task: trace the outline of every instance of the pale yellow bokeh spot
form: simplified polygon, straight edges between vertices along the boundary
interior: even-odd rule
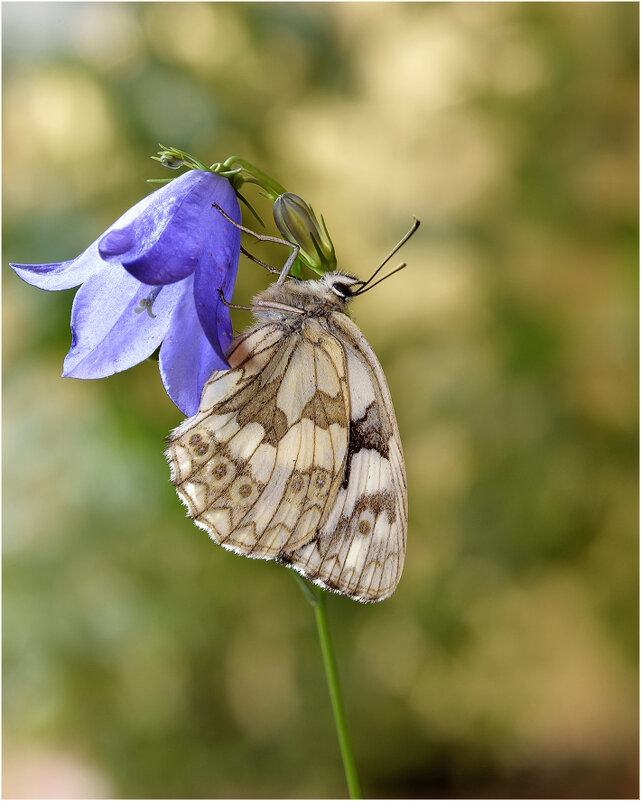
[[[117,159],[114,154],[118,137],[114,115],[102,90],[93,79],[73,69],[47,66],[27,68],[6,85],[4,104],[11,111],[3,117],[3,161],[5,198],[12,214],[54,202],[56,198],[73,194],[77,203],[103,189],[112,182],[118,182],[128,167],[124,152]],[[96,180],[96,165],[101,163],[110,167],[100,171],[100,185]]]
[[[113,143],[114,132],[113,119],[104,94],[93,80],[75,70],[49,66],[45,69],[33,68],[16,77],[8,86],[5,101],[12,113],[4,118],[7,155],[12,156],[16,154],[29,158],[53,159],[59,162],[70,163],[78,158],[95,157],[104,153]]]
[[[125,68],[130,62],[143,56],[143,47],[142,30],[133,12],[134,4],[104,2],[106,3],[82,3],[78,5],[78,13],[74,20],[71,34],[74,47],[80,57],[101,70],[117,70]]]

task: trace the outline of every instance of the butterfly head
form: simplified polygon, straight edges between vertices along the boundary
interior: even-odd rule
[[[363,282],[355,277],[339,271],[333,271],[324,274],[321,279],[329,291],[340,300],[347,302],[356,294],[363,285]]]

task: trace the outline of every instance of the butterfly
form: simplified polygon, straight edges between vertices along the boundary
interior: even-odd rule
[[[193,521],[223,547],[249,557],[275,560],[291,567],[316,584],[364,603],[389,598],[399,583],[405,559],[407,528],[407,484],[402,448],[390,394],[382,368],[368,342],[346,312],[349,301],[371,283],[336,270],[316,280],[280,279],[256,296],[250,306],[257,323],[235,339],[228,354],[229,370],[215,371],[204,386],[198,413],[171,432],[166,453],[172,480]]]

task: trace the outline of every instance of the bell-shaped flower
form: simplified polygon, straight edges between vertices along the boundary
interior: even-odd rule
[[[74,299],[71,316],[72,345],[64,361],[63,377],[102,378],[129,368],[150,356],[160,345],[159,364],[162,381],[169,396],[187,416],[197,412],[202,389],[212,370],[229,368],[225,354],[233,338],[229,310],[220,297],[230,300],[236,276],[240,249],[240,231],[215,208],[215,203],[232,219],[240,224],[240,210],[234,190],[227,179],[205,170],[190,170],[151,194],[132,207],[76,259],[60,263],[35,265],[11,264],[18,275],[28,283],[46,290],[61,290],[81,285]]]

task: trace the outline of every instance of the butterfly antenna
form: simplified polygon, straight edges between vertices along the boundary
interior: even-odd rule
[[[394,247],[381,264],[367,281],[363,282],[361,287],[356,294],[362,293],[367,287],[370,289],[385,279],[381,279],[371,286],[368,286],[378,274],[381,270],[398,251],[413,235],[420,226],[420,220],[415,217],[412,225],[408,231],[398,243]],[[384,277],[389,277],[405,267],[405,263],[398,267],[391,273]]]
[[[372,289],[383,281],[397,273],[406,267],[408,263],[402,263],[388,274],[382,277],[373,284],[368,285],[371,279],[365,285],[355,292],[352,293],[352,298]]]

